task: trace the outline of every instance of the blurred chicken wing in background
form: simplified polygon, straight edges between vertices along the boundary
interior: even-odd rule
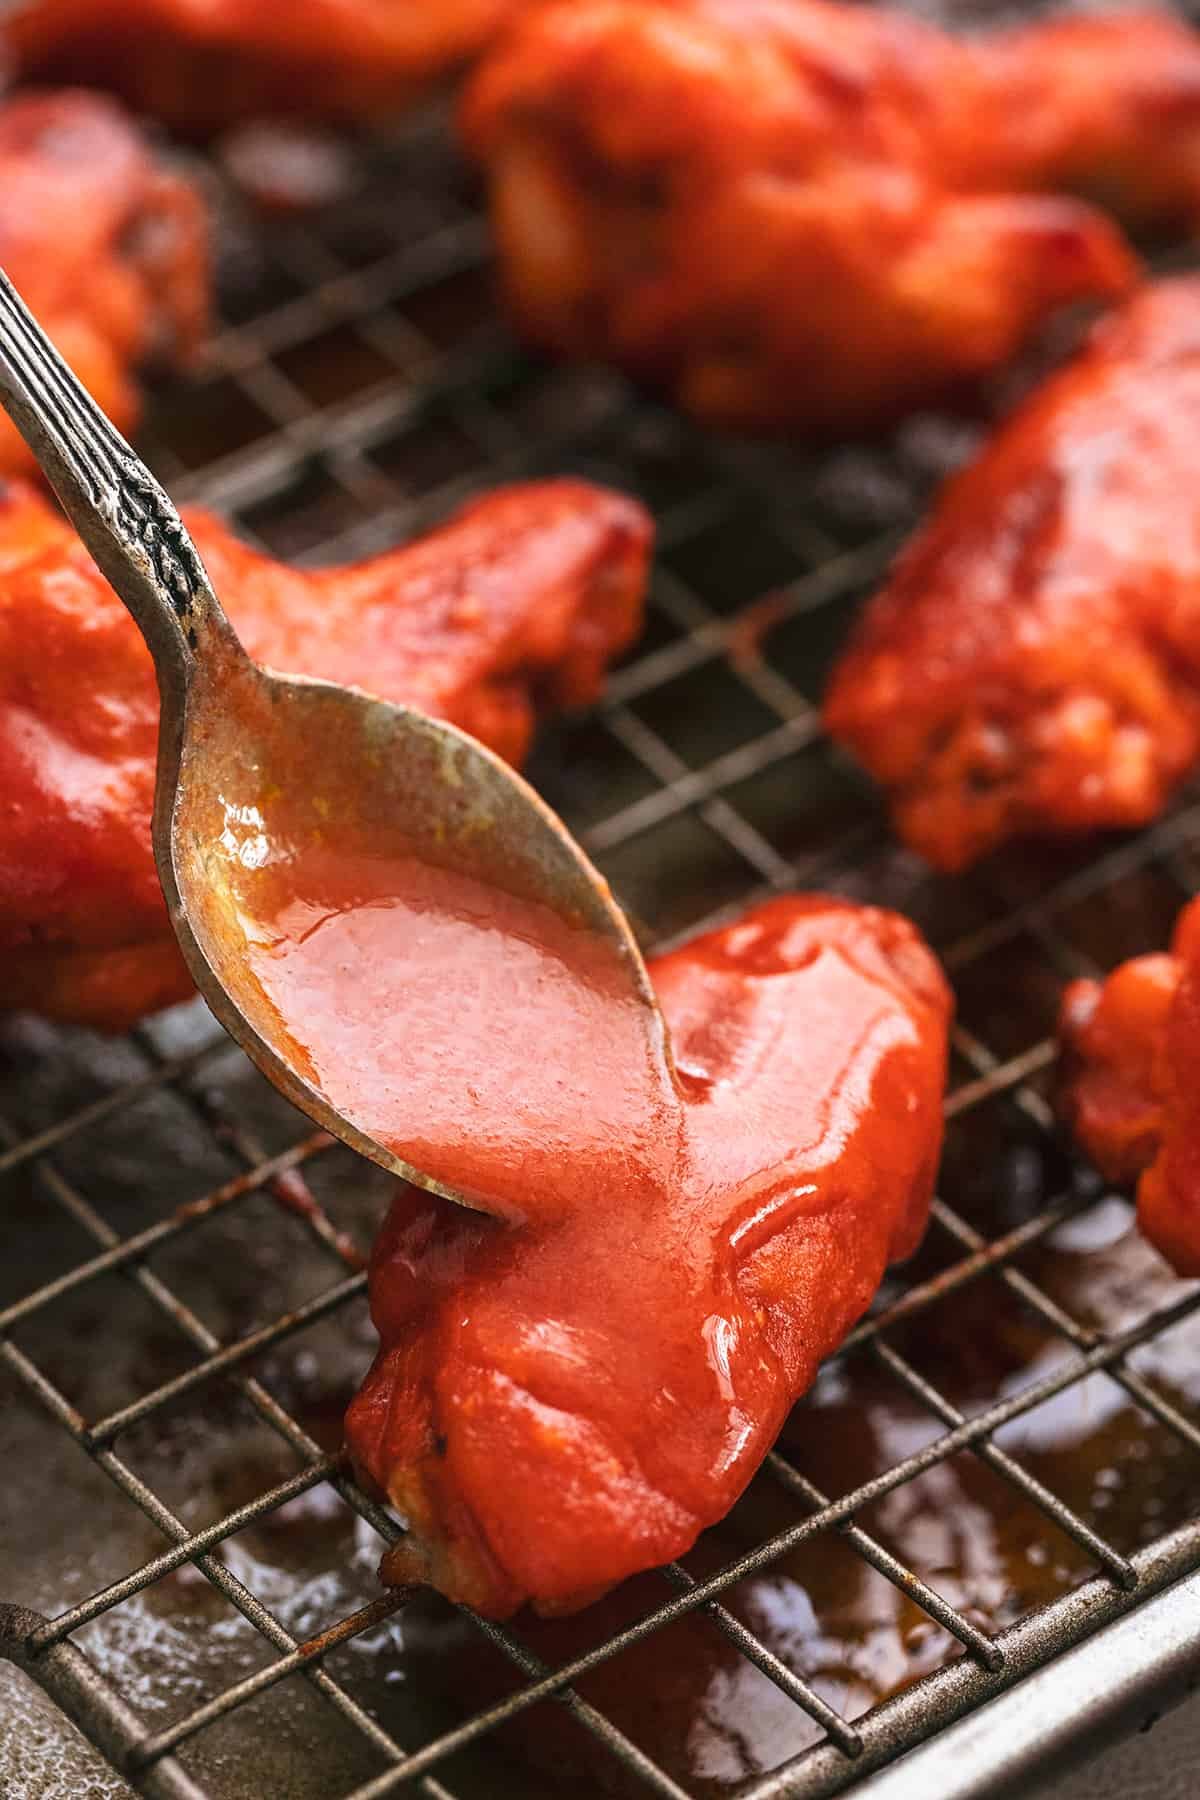
[[[510,17],[530,0],[23,0],[0,21],[0,44],[23,76],[99,84],[116,90],[132,103],[181,130],[201,133],[260,115],[356,120],[386,116],[432,82],[477,54]]]
[[[1136,261],[1106,209],[1138,228],[1200,223],[1200,37],[1183,22],[1155,13],[1059,20],[961,42],[899,11],[820,0],[560,0],[519,19],[473,78],[462,115],[466,143],[485,169],[504,286],[517,322],[535,342],[563,355],[609,359],[670,393],[690,412],[715,423],[833,435],[875,428],[924,403],[958,398],[1018,351],[1050,312],[1071,300],[1119,296],[1136,278]]]
[[[140,368],[183,363],[203,338],[210,306],[207,214],[199,193],[153,151],[117,105],[105,97],[80,91],[19,94],[0,104],[0,263],[53,341],[110,417],[126,432],[135,424],[140,404],[135,376]],[[34,470],[33,460],[8,418],[0,415],[0,473]]]

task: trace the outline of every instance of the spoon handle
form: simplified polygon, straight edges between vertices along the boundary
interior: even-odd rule
[[[171,500],[64,361],[18,295],[8,277],[0,269],[0,399],[54,489],[92,557],[135,619],[154,657],[161,685],[180,697],[205,638],[236,646],[236,639],[218,603],[200,557]]]

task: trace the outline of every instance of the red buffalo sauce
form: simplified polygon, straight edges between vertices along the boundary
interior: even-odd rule
[[[656,1192],[670,1178],[683,1141],[679,1097],[666,1056],[649,1054],[643,1009],[620,951],[586,926],[572,926],[545,904],[517,897],[486,881],[415,858],[374,857],[366,849],[310,846],[257,872],[245,954],[254,978],[284,1023],[295,1068],[338,1112],[422,1172],[486,1209],[513,1218],[560,1211],[567,1203],[598,1202],[617,1184]]]

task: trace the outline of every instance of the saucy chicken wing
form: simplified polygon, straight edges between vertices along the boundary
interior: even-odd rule
[[[606,358],[669,390],[690,412],[719,423],[835,434],[875,426],[933,399],[953,398],[1014,354],[1049,312],[1072,298],[1119,295],[1135,277],[1135,260],[1102,206],[1137,226],[1200,225],[1200,37],[1183,22],[1155,12],[1059,20],[961,42],[901,12],[828,0],[559,0],[518,20],[473,78],[462,115],[466,144],[486,169],[504,283],[517,320],[534,340],[561,354]]]
[[[179,363],[197,346],[207,323],[209,290],[206,214],[199,193],[153,154],[135,127],[113,102],[91,93],[65,92],[21,94],[0,105],[0,263],[81,380],[120,427],[128,431],[137,419],[138,395],[133,375],[142,365]],[[8,418],[0,415],[0,473],[33,469],[33,460]]]
[[[1196,441],[1200,426],[1200,278],[1158,283],[1100,325],[1079,357],[1020,406],[971,466],[948,483],[932,517],[902,555],[882,592],[870,604],[834,674],[825,707],[826,727],[888,789],[899,834],[938,867],[957,870],[1011,836],[1068,835],[1151,820],[1200,756],[1200,509],[1195,490]]]
[[[1200,1038],[1200,904],[1197,900],[1180,914],[1170,954],[1140,956],[1121,966],[1102,983],[1078,980],[1066,989],[1059,1023],[1064,1056],[1060,1108],[1086,1151],[1109,1180],[1137,1183],[1138,1220],[1142,1230],[1182,1276],[1200,1276]]]
[[[476,54],[526,0],[116,0],[21,0],[0,23],[0,43],[23,74],[104,85],[179,128],[203,133],[250,116],[279,115],[356,119],[384,114],[411,98],[414,92]]]
[[[72,532],[31,489],[11,483],[0,502],[0,1011],[28,1007],[56,1017],[114,1030],[193,991],[167,920],[152,858],[150,827],[159,703],[151,661],[138,631]],[[290,569],[251,551],[206,513],[189,513],[188,525],[238,634],[253,657],[284,671],[322,676],[447,717],[512,761],[525,754],[537,708],[578,705],[596,696],[607,662],[633,639],[639,627],[651,525],[636,502],[581,483],[565,481],[513,486],[468,506],[442,528],[403,548],[354,566],[314,573]]]
[[[553,1207],[538,1186],[523,1220],[484,1216],[408,1186],[399,1190],[372,1259],[371,1302],[381,1350],[347,1418],[348,1444],[360,1474],[399,1509],[410,1529],[384,1560],[389,1583],[426,1583],[490,1616],[504,1617],[528,1602],[545,1614],[574,1611],[629,1575],[679,1555],[737,1499],[824,1356],[868,1306],[888,1260],[910,1254],[922,1234],[939,1153],[950,995],[936,963],[913,927],[896,915],[821,895],[776,899],[649,965],[673,1044],[679,1091],[659,1140],[679,1145],[660,1184],[648,1187],[636,1155],[596,1203],[593,1169],[564,1146]]]

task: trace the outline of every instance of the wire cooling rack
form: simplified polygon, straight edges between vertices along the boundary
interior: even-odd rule
[[[498,1628],[435,1602],[403,1609],[370,1573],[398,1525],[357,1488],[337,1455],[339,1410],[370,1356],[361,1254],[382,1211],[382,1181],[272,1096],[197,1006],[140,1029],[118,1046],[28,1022],[0,1035],[0,1176],[8,1217],[0,1319],[0,1649],[9,1659],[12,1793],[375,1800],[410,1787],[430,1796],[640,1794],[815,1799],[861,1784],[925,1739],[952,1749],[893,1793],[990,1793],[1010,1769],[1012,1747],[936,1735],[1005,1691],[1084,1647],[1048,1700],[1064,1742],[1181,1684],[1200,1653],[1200,1611],[1154,1615],[1155,1597],[1200,1566],[1200,1383],[1189,1383],[1200,1289],[1171,1281],[1131,1231],[1125,1201],[1104,1192],[1056,1138],[1048,1098],[1053,1008],[1062,980],[1163,942],[1175,909],[1195,889],[1200,808],[1192,794],[1149,833],[1076,852],[1006,856],[962,881],[938,881],[891,843],[872,792],[822,739],[815,704],[834,647],[940,473],[964,448],[963,428],[921,420],[881,449],[811,457],[703,437],[608,374],[555,370],[519,352],[494,316],[481,218],[435,119],[366,157],[355,192],[326,214],[250,232],[228,217],[223,322],[199,378],[160,400],[146,450],[178,498],[223,508],[253,542],[301,562],[341,561],[394,543],[478,488],[512,477],[574,470],[639,492],[656,511],[660,551],[646,636],[592,716],[546,732],[531,772],[617,888],[650,948],[671,942],[774,890],[821,886],[904,907],[943,954],[959,992],[947,1161],[928,1241],[801,1405],[733,1519],[689,1556],[566,1626]],[[1115,1698],[1111,1627],[1127,1613],[1162,1621],[1123,1652]],[[1028,1712],[1024,1748],[1036,1760],[1051,1732]]]

